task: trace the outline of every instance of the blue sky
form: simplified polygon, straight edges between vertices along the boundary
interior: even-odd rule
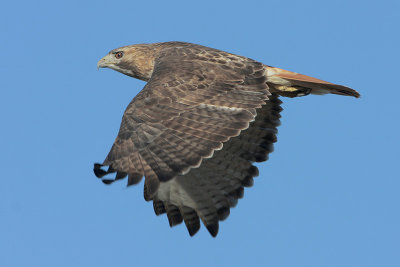
[[[1,135],[0,234],[0,266],[9,266],[252,266],[400,266],[399,159],[399,58],[399,1],[225,1],[206,1],[87,1],[9,1],[2,3],[0,22],[1,39],[0,106]],[[194,238],[190,238],[183,224],[170,230],[166,216],[155,217],[151,203],[144,202],[142,185],[126,188],[124,182],[106,186],[93,176],[92,163],[104,160],[116,135],[124,109],[145,83],[110,70],[96,71],[96,62],[113,48],[136,43],[167,41],[172,40],[199,43],[256,59],[266,64],[291,70],[357,89],[363,95],[360,99],[332,96],[312,96],[294,99],[283,99],[283,115],[277,143],[269,161],[260,165],[260,176],[226,221],[221,223],[218,237],[214,240],[203,227]]]

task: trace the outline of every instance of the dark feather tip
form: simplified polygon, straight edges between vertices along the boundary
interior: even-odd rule
[[[166,210],[164,204],[160,201],[153,201],[153,203],[154,211],[156,215],[160,215],[166,212]]]
[[[107,174],[109,172],[107,172],[102,169],[101,170],[102,165],[97,163],[95,163],[94,166],[93,170],[96,177],[101,178]]]
[[[221,221],[226,219],[230,214],[230,209],[228,207],[225,207],[218,209],[217,212],[219,220],[221,220]]]
[[[183,219],[180,213],[175,214],[171,214],[167,213],[167,217],[169,222],[170,227],[176,226],[177,225],[181,223],[182,223]]]
[[[268,159],[268,155],[267,154],[263,154],[260,153],[256,154],[255,155],[255,161],[258,162],[263,162],[267,160]]]
[[[190,236],[192,237],[193,236],[198,232],[200,228],[200,224],[197,224],[193,225],[186,225]]]
[[[207,225],[206,227],[210,234],[214,237],[216,237],[218,233],[219,226],[218,223],[214,223],[216,224]]]
[[[251,177],[253,176],[247,176],[241,181],[241,185],[246,187],[250,187],[253,186],[254,182],[253,178]]]
[[[235,191],[237,198],[243,198],[244,194],[244,188],[242,187],[240,187],[235,190]]]
[[[94,168],[96,168],[97,169],[102,167],[104,165],[99,163],[94,163]]]
[[[144,198],[147,202],[148,201],[152,200],[152,195],[150,195],[147,189],[146,182],[144,185],[143,196],[144,194]]]
[[[249,171],[249,175],[252,175],[250,176],[255,177],[259,175],[259,172],[257,167],[255,166],[251,166],[248,171]]]
[[[108,185],[114,182],[116,180],[108,179],[103,179],[102,181],[103,183]]]

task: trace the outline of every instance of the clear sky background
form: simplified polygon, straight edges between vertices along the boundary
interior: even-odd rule
[[[5,1],[1,3],[0,32],[1,63],[0,82],[1,161],[0,206],[0,266],[97,266],[373,266],[400,266],[400,198],[399,85],[400,1],[204,1]],[[331,95],[284,99],[282,121],[275,150],[269,161],[260,165],[260,175],[227,220],[221,223],[219,235],[214,240],[203,227],[195,237],[190,238],[184,224],[170,229],[165,215],[156,217],[151,204],[143,200],[143,185],[125,188],[126,180],[106,187],[92,173],[92,164],[105,158],[118,131],[121,117],[128,103],[143,87],[145,83],[110,70],[96,71],[96,62],[111,49],[130,44],[173,40],[193,42],[250,57],[270,65],[287,69],[357,89],[363,96],[359,99]]]

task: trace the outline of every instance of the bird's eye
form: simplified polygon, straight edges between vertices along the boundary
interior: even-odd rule
[[[123,57],[123,52],[121,51],[117,52],[116,51],[115,56],[118,60],[119,59]]]

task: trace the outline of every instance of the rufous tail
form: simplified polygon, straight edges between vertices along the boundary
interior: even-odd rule
[[[267,66],[267,83],[272,87],[271,89],[275,91],[282,96],[293,97],[301,96],[309,94],[315,94],[319,95],[332,93],[331,94],[350,96],[352,96],[357,98],[361,96],[358,92],[348,87],[331,83],[308,76],[304,75],[278,68]]]

